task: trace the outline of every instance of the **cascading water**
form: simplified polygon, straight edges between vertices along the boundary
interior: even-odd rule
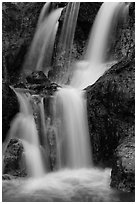
[[[84,91],[82,89],[92,84],[104,73],[105,69],[104,64],[108,38],[111,29],[113,25],[113,20],[117,20],[116,15],[121,12],[124,4],[120,3],[104,3],[99,11],[92,31],[84,61],[76,63],[75,71],[69,86],[58,89],[58,90],[53,97],[53,107],[52,124],[50,123],[51,118],[45,117],[45,112],[43,98],[39,105],[42,133],[41,144],[39,140],[35,122],[34,121],[33,112],[30,103],[30,95],[26,96],[20,93],[16,93],[21,106],[20,107],[20,112],[12,123],[10,133],[12,137],[18,137],[22,140],[25,152],[27,167],[33,179],[29,179],[19,184],[16,181],[12,183],[17,192],[16,201],[24,200],[25,197],[30,201],[34,200],[39,201],[112,201],[117,201],[117,200],[109,186],[110,182],[110,170],[101,170],[93,168],[92,159],[91,147],[88,129],[86,101],[86,97]],[[57,21],[60,15],[61,9],[59,9],[49,14],[49,3],[44,8],[38,23],[38,29],[27,60],[26,69],[32,66],[32,69],[37,70],[45,70],[45,67],[41,69],[43,65],[44,55],[47,50],[53,42],[49,43],[50,38],[54,39],[57,27]],[[53,126],[56,134],[56,164],[58,171],[45,175],[46,171],[44,167],[46,162],[42,159],[41,146],[46,149],[47,135],[49,126]],[[71,11],[70,14],[67,12],[63,27],[63,40],[65,49],[71,49],[74,36],[74,34],[79,7],[79,3],[69,3],[67,11]],[[9,191],[5,196],[5,201],[8,195],[10,200],[14,200]],[[48,155],[47,149],[43,152]],[[44,15],[46,18],[44,21]],[[38,179],[37,177],[43,177]],[[47,35],[45,39],[45,34]],[[66,76],[62,79],[64,80]]]
[[[73,76],[71,81],[71,85],[74,87],[82,89],[86,88],[86,87],[95,83],[99,77],[101,77],[108,68],[107,67],[105,63],[106,61],[106,56],[109,43],[109,36],[113,31],[118,21],[119,17],[125,14],[123,11],[128,6],[124,3],[118,2],[114,2],[110,3],[106,2],[104,3],[103,3],[98,13],[93,26],[90,36],[88,44],[86,53],[83,61],[76,63],[74,70]]]
[[[104,68],[106,68],[103,63],[104,61],[104,52],[105,54],[108,42],[108,37],[112,28],[114,23],[116,24],[116,15],[120,12],[123,7],[123,3],[104,3],[101,7],[99,11],[92,30],[88,46],[87,52],[85,56],[85,61],[79,62],[77,64],[77,71],[75,72],[69,87],[60,89],[55,96],[57,113],[56,117],[57,119],[57,142],[58,162],[60,167],[69,167],[73,168],[80,167],[85,167],[90,164],[91,166],[91,153],[89,137],[88,130],[86,108],[86,99],[83,98],[83,94],[81,90],[89,85],[94,83],[104,72]],[[101,30],[103,30],[101,35],[100,37]]]
[[[30,101],[31,100],[31,96],[30,95],[26,95],[23,93],[19,93],[15,91],[16,94],[20,105],[20,111],[16,116],[14,120],[12,121],[11,128],[8,135],[9,139],[13,138],[17,138],[21,139],[24,149],[25,158],[27,170],[28,175],[31,177],[40,177],[44,175],[46,170],[45,167],[41,153],[40,144],[37,130],[36,125],[34,119],[33,112]]]

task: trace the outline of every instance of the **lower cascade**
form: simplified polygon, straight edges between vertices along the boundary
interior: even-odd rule
[[[108,44],[107,40],[111,30],[111,24],[116,24],[117,19],[116,15],[125,7],[123,3],[104,3],[98,13],[87,48],[87,51],[83,61],[76,62],[74,65],[75,70],[69,74],[69,67],[66,68],[67,72],[67,77],[59,80],[59,86],[53,95],[45,96],[28,92],[21,89],[12,88],[16,95],[20,106],[19,112],[12,121],[8,134],[7,139],[3,145],[3,154],[5,154],[10,139],[16,138],[20,140],[23,146],[22,160],[28,176],[19,180],[14,178],[12,181],[3,181],[4,186],[3,189],[5,192],[3,197],[4,201],[22,201],[24,202],[29,201],[34,202],[38,201],[49,202],[56,201],[61,202],[82,201],[86,202],[89,201],[94,202],[119,201],[115,191],[110,188],[110,183],[111,169],[107,168],[103,169],[95,167],[92,156],[92,142],[89,133],[87,113],[87,105],[86,92],[84,88],[95,83],[104,73],[108,69],[105,55]],[[50,4],[48,2],[38,22],[37,29],[38,33],[41,33],[40,27],[43,31],[39,39],[39,34],[35,43],[35,37],[31,49],[33,55],[33,59],[38,60],[35,65],[37,70],[44,69],[46,74],[50,68],[44,67],[44,59],[50,58],[50,63],[46,62],[48,66],[51,66],[52,52],[49,51],[50,56],[46,58],[44,55],[48,48],[52,47],[51,51],[53,51],[53,46],[57,29],[59,24],[58,20],[63,9],[58,10],[50,14]],[[32,48],[38,45],[40,40],[42,45],[45,36],[48,31],[46,25],[50,26],[50,19],[53,20],[51,29],[43,47],[43,51],[38,47],[41,52],[41,56],[37,56],[37,53]],[[102,30],[102,19],[106,11],[109,19],[103,22],[103,33],[99,40],[99,43],[97,43],[100,33],[96,34]],[[72,43],[68,47],[72,47],[75,29],[73,27],[73,34],[69,33],[67,44]],[[77,17],[80,4],[76,5],[72,3],[69,6],[73,12],[74,17],[75,6],[77,8]],[[33,62],[31,54],[28,57],[29,61],[24,62],[32,66]],[[5,190],[9,184],[13,187],[7,191]],[[44,11],[46,18],[46,23],[44,26]],[[68,21],[66,30],[69,30],[69,19]],[[74,19],[71,16],[71,28]],[[59,74],[60,79],[62,75],[61,70]],[[70,82],[61,84],[65,80]],[[14,195],[12,188],[17,193]],[[53,42],[49,42],[51,36]],[[66,63],[68,67],[71,63]],[[76,21],[74,25],[76,28]]]

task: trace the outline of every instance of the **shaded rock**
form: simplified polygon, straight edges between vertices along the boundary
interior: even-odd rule
[[[7,147],[7,149],[4,156],[4,164],[3,162],[4,168],[4,172],[2,173],[7,174],[14,176],[25,176],[26,174],[25,169],[22,169],[21,164],[21,160],[23,151],[23,147],[21,141],[17,139],[11,139]]]
[[[41,71],[36,71],[32,72],[29,76],[26,77],[27,82],[31,84],[45,84],[43,85],[48,86],[50,83],[49,79],[47,78],[45,74]]]
[[[8,130],[9,130],[11,121],[14,117],[19,111],[19,106],[18,101],[16,95],[12,89],[11,89],[7,83],[3,82],[2,85],[2,141],[4,141],[6,137]]]
[[[114,160],[112,168],[111,177],[111,186],[123,191],[130,192],[134,192],[135,190],[135,146],[134,127],[131,127],[129,130],[129,134],[124,140],[120,142],[120,144],[116,149],[114,156]]]

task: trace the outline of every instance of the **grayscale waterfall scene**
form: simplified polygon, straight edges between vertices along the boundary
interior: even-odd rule
[[[2,202],[135,202],[135,2],[2,2]]]

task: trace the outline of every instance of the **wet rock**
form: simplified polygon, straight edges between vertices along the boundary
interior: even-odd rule
[[[23,147],[21,141],[17,139],[11,139],[7,147],[7,149],[4,156],[3,166],[4,172],[2,173],[7,174],[13,176],[25,176],[26,174],[26,173],[25,169],[22,169],[21,162],[23,150]]]
[[[16,95],[12,89],[11,89],[7,83],[3,82],[2,85],[2,141],[4,141],[6,137],[8,131],[10,127],[10,124],[15,115],[17,114],[19,110],[19,106],[18,101]]]

